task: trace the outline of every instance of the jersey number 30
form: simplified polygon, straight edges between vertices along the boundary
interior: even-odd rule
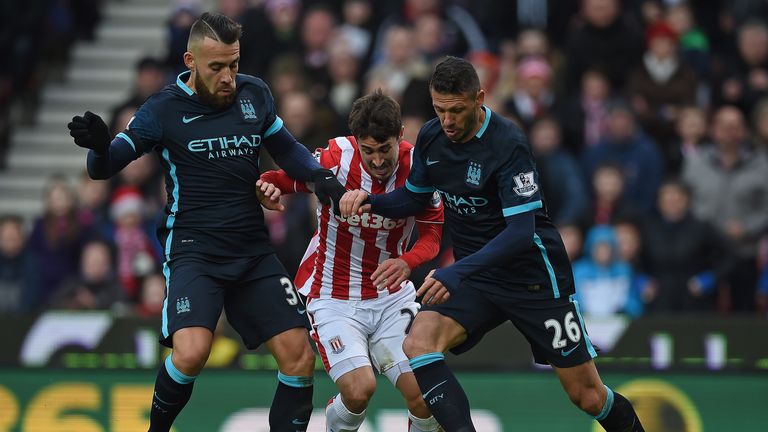
[[[564,322],[565,332],[569,340],[575,343],[581,339],[581,331],[580,324],[574,320],[574,312],[568,312],[565,317]],[[554,329],[554,336],[552,342],[553,349],[559,349],[566,346],[567,342],[563,337],[562,327],[559,321],[555,319],[549,319],[544,322],[545,327],[548,329]]]

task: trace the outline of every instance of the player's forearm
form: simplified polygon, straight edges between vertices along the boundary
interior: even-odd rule
[[[89,150],[87,158],[87,170],[89,175],[92,179],[99,180],[108,179],[116,174],[137,157],[137,153],[133,145],[120,135],[114,139],[106,152],[102,153],[98,153],[93,150]]]
[[[441,282],[451,290],[456,289],[461,281],[481,271],[508,263],[515,256],[531,248],[535,231],[535,223],[534,212],[528,211],[507,218],[507,227],[478,251],[461,259],[450,266],[436,271],[433,277]]]
[[[313,171],[322,168],[306,147],[297,141],[285,128],[281,128],[278,132],[274,133],[264,140],[264,144],[275,161],[291,178],[305,182],[311,181],[311,175]]]
[[[433,259],[438,255],[440,248],[442,229],[442,224],[438,223],[432,223],[418,222],[417,225],[419,237],[410,250],[399,257],[408,265],[411,270]]]
[[[400,187],[389,193],[378,195],[369,195],[368,202],[371,206],[373,213],[393,219],[399,219],[418,214],[424,210],[432,197],[432,193],[416,193],[404,187]]]

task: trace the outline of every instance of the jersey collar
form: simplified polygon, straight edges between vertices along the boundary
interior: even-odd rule
[[[480,139],[486,130],[488,125],[490,121],[492,111],[487,107],[488,106],[483,105],[483,108],[485,112],[485,118],[482,126],[476,135],[476,138]]]
[[[190,96],[191,96],[195,93],[185,84],[187,76],[184,80],[182,80],[182,76],[186,74],[191,74],[191,71],[187,71],[180,73],[177,77],[176,83],[178,87],[182,89],[184,92]]]

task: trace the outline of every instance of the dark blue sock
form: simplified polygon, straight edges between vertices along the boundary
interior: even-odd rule
[[[409,362],[422,392],[422,396],[438,422],[446,432],[475,432],[470,415],[470,406],[466,395],[459,383],[444,361],[444,354],[435,352],[413,357]]]
[[[630,402],[620,394],[605,386],[608,393],[605,405],[602,410],[595,418],[607,432],[645,432]]]
[[[150,423],[149,432],[168,432],[175,419],[190,399],[194,383],[195,377],[188,376],[180,372],[173,364],[170,354],[161,366],[156,379],[150,415]]]
[[[289,376],[278,372],[279,383],[271,406],[269,416],[270,432],[287,432],[306,431],[312,411],[313,377]]]

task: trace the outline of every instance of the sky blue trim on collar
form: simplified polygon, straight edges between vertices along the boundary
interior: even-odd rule
[[[136,151],[136,147],[134,143],[130,137],[124,133],[122,132],[121,132],[117,134],[116,138],[121,138],[128,142],[131,146],[133,149],[135,153]]]
[[[187,71],[180,73],[177,77],[176,84],[189,95],[191,96],[195,93],[185,84],[185,82],[181,80],[181,76],[188,73],[191,74],[191,71]]]
[[[537,201],[506,208],[503,209],[503,216],[506,217],[512,216],[518,214],[537,209],[542,208],[543,205],[541,200],[537,200]]]
[[[267,138],[275,133],[280,130],[283,126],[283,121],[279,116],[275,116],[275,120],[273,123],[264,134],[264,138]]]
[[[483,124],[481,128],[476,135],[477,139],[481,138],[487,128],[488,125],[490,121],[492,111],[487,107],[483,105],[483,109],[485,110],[485,118]]]

